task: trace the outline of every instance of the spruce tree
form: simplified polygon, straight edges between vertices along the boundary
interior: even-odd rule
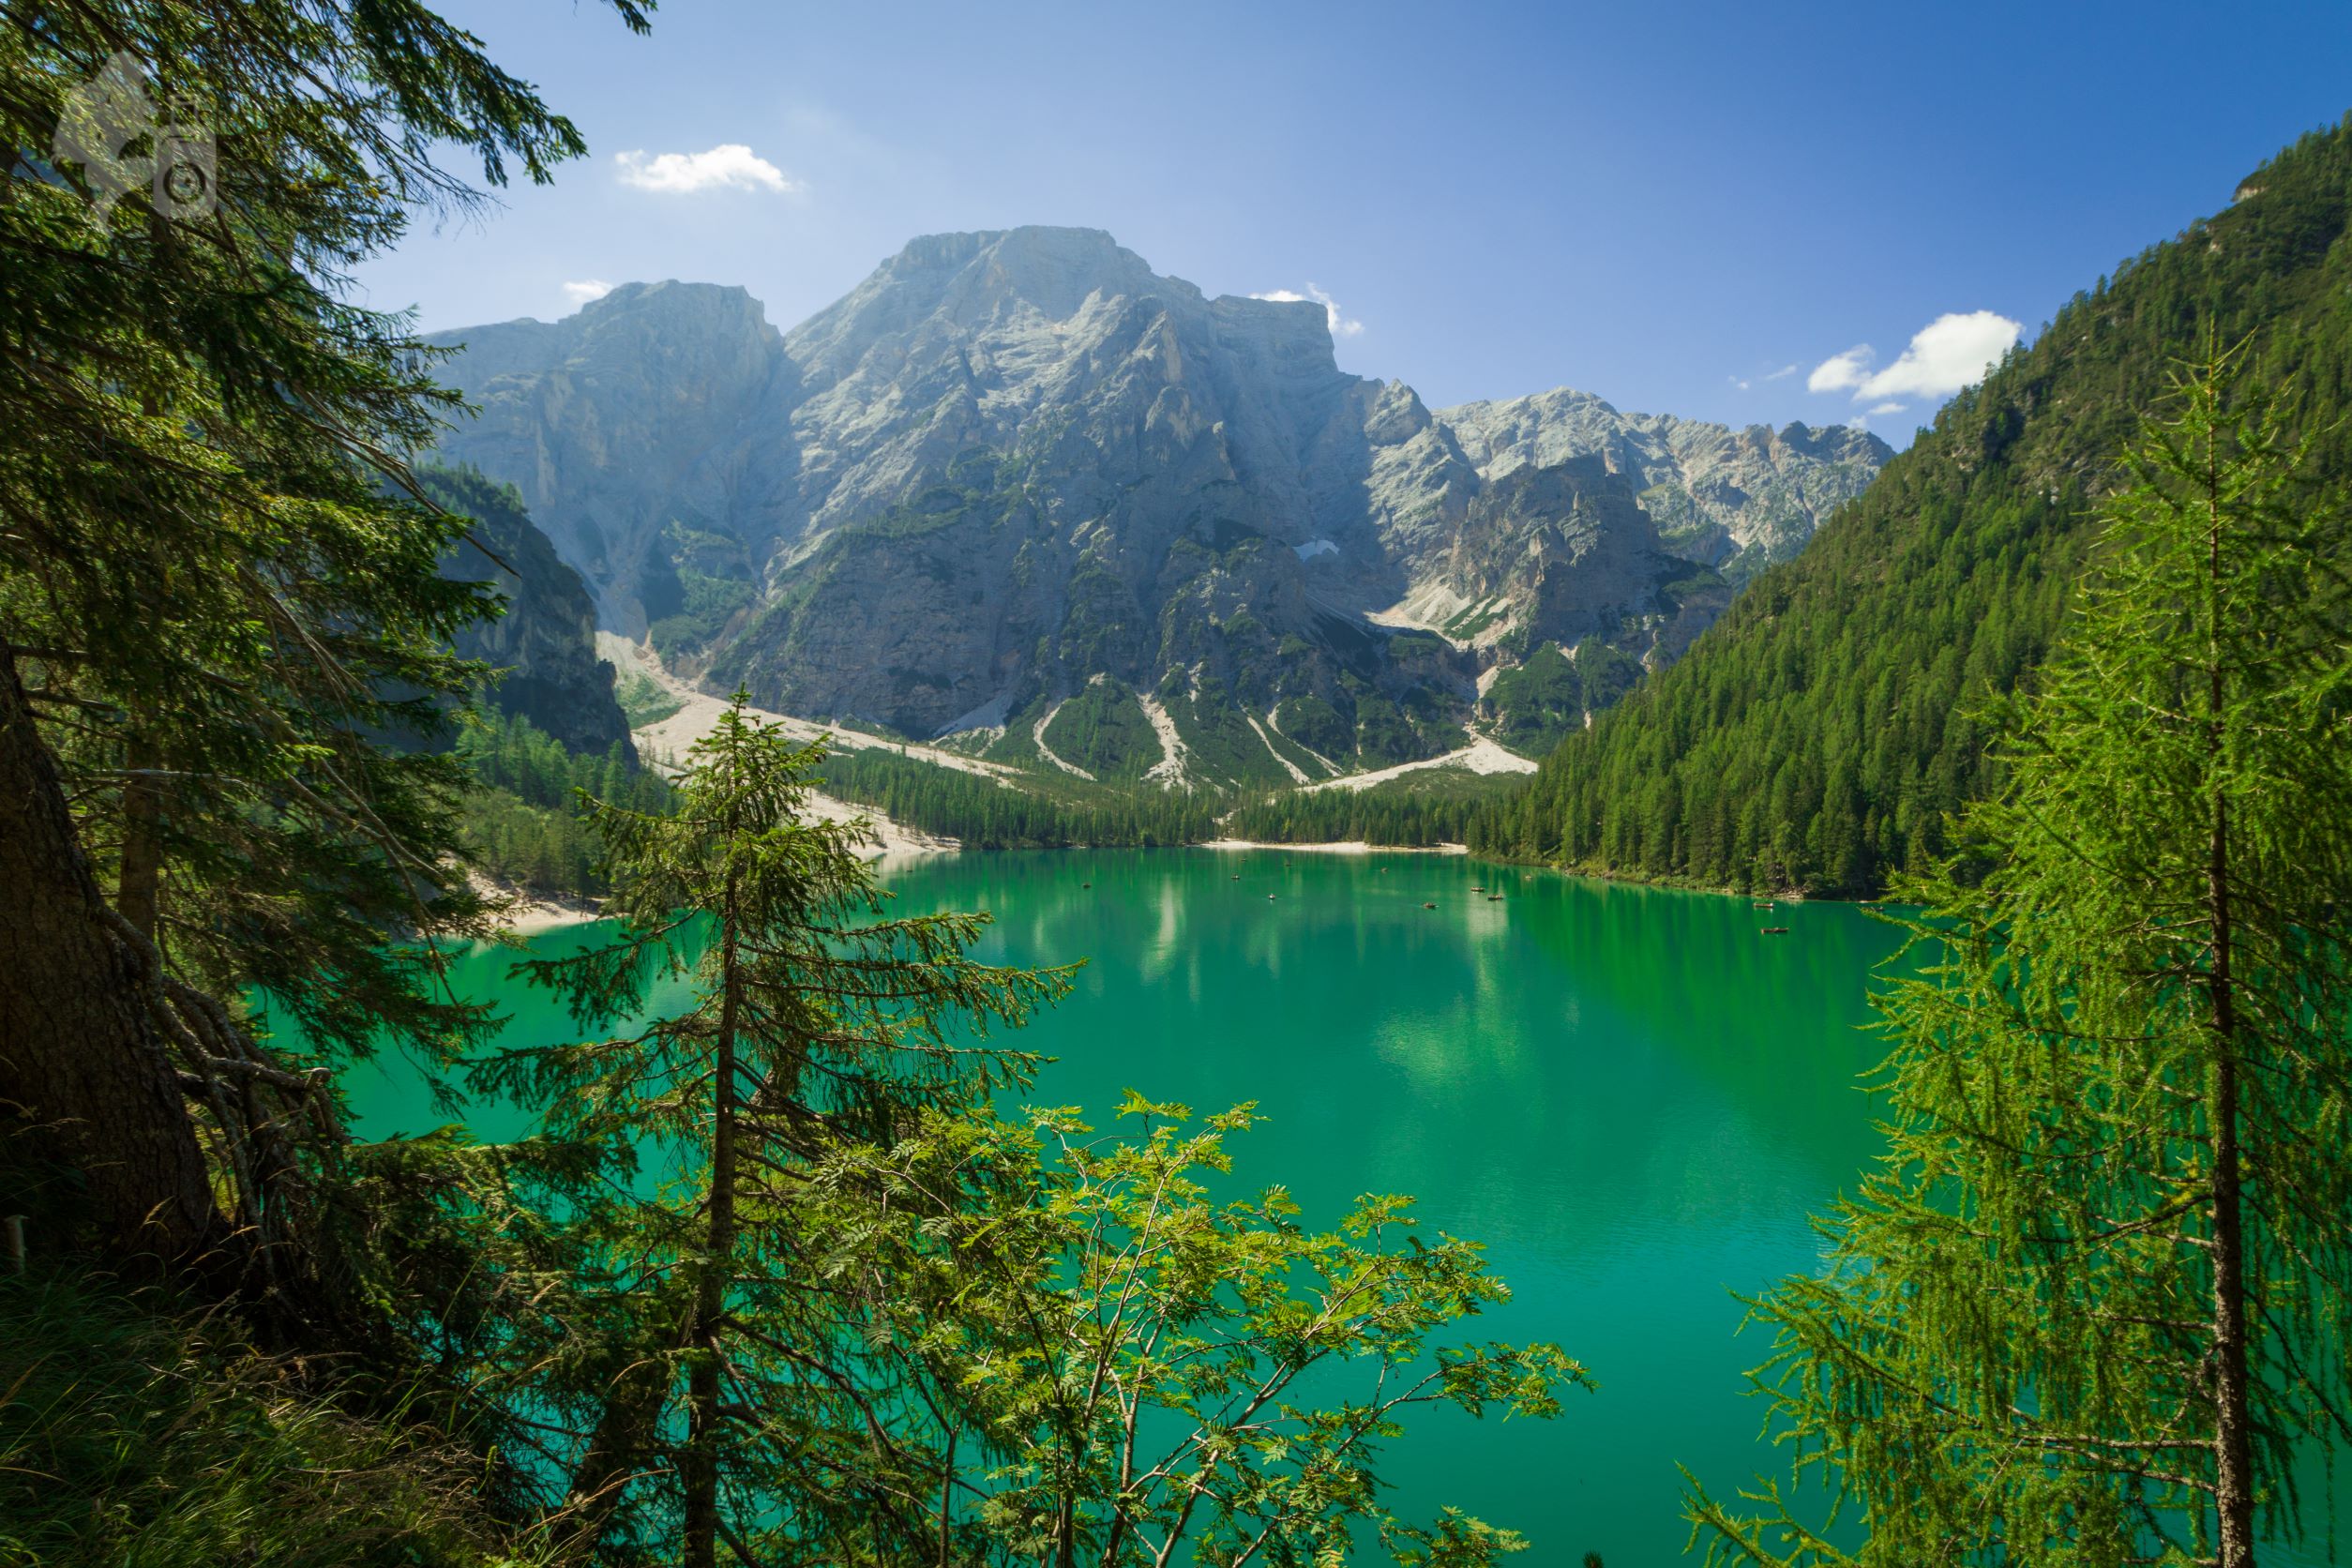
[[[434,1051],[464,1038],[481,1014],[437,992],[433,944],[384,940],[479,932],[482,913],[459,864],[458,766],[386,738],[430,729],[480,675],[448,655],[450,633],[495,607],[480,588],[439,574],[464,524],[408,494],[403,461],[456,408],[405,320],[349,303],[349,268],[396,240],[417,211],[460,211],[483,199],[448,154],[471,155],[490,186],[517,167],[535,181],[584,147],[575,128],[483,55],[476,39],[415,0],[350,4],[255,0],[31,0],[0,12],[0,770],[36,792],[16,802],[55,875],[0,890],[9,967],[0,994],[0,1094],[27,1134],[9,1147],[67,1174],[42,1192],[89,1191],[83,1214],[114,1251],[221,1259],[220,1233],[258,1259],[283,1254],[299,1199],[285,1139],[305,1127],[332,1140],[323,1079],[271,1056],[233,1017],[239,995],[264,989],[318,1047],[361,1052],[385,1033]],[[201,1128],[169,1093],[114,1096],[106,1084],[187,1089],[233,1212],[216,1221],[189,1191]],[[611,0],[630,26],[644,25],[643,0]],[[70,847],[46,847],[62,820]]]
[[[2310,485],[2285,414],[2244,385],[2230,354],[2212,353],[2131,450],[2063,655],[2011,716],[2006,792],[1966,816],[1961,856],[1911,884],[1913,952],[1933,961],[1883,993],[1892,1144],[1887,1162],[1836,1214],[1827,1274],[1787,1282],[1756,1305],[1778,1344],[1759,1380],[1803,1476],[1825,1480],[1867,1538],[1849,1552],[1832,1529],[1804,1525],[1776,1483],[1739,1510],[1696,1494],[1691,1513],[1715,1560],[1830,1564],[2207,1562],[2250,1568],[2261,1539],[2292,1537],[2301,1522],[2295,1457],[2352,1440],[2352,639],[2342,574],[2343,514]]]
[[[818,1166],[845,1148],[895,1145],[930,1112],[962,1108],[1026,1072],[1026,1058],[974,1043],[989,1025],[1013,1025],[1066,990],[1067,972],[996,969],[968,957],[988,918],[970,913],[892,916],[863,856],[870,825],[810,814],[811,776],[825,754],[747,715],[741,692],[714,731],[689,751],[671,811],[653,815],[595,801],[586,809],[606,848],[617,936],[573,957],[525,962],[520,972],[565,995],[584,1025],[640,1018],[665,982],[688,982],[679,1002],[600,1042],[521,1049],[487,1064],[483,1086],[543,1105],[550,1131],[576,1143],[625,1143],[653,1152],[664,1173],[618,1244],[638,1258],[652,1311],[629,1375],[615,1382],[574,1479],[574,1497],[582,1513],[609,1512],[637,1459],[660,1457],[653,1516],[675,1519],[688,1568],[710,1568],[723,1540],[738,1544],[790,1485],[795,1457],[843,1420],[837,1391],[856,1388],[860,1303],[890,1283],[859,1266],[828,1267],[814,1253],[833,1241],[804,1227]],[[852,1489],[840,1474],[802,1485]]]

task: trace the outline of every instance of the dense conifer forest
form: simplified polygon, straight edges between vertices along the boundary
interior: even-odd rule
[[[1216,836],[1218,797],[1144,786],[1103,787],[1027,773],[1016,783],[906,757],[880,746],[833,752],[820,767],[827,793],[869,807],[898,822],[979,849],[1169,846],[1201,842]]]
[[[598,845],[579,813],[582,794],[647,812],[665,809],[671,792],[658,773],[626,756],[617,743],[601,757],[578,756],[521,717],[491,714],[466,728],[457,738],[456,755],[472,768],[473,785],[464,797],[464,830],[481,867],[497,880],[539,895],[601,895],[608,886],[597,866]]]
[[[2208,330],[2248,345],[2250,377],[2281,392],[2315,447],[2308,473],[2331,487],[2352,471],[2352,126],[2312,133],[2248,176],[2226,210],[2147,250],[2082,294],[1977,388],[1960,393],[1862,497],[1827,522],[1796,560],[1763,571],[1687,654],[1560,746],[1524,793],[1480,815],[1468,830],[1473,850],[1583,868],[1738,888],[1793,888],[1867,897],[1901,868],[1923,867],[1949,850],[1946,816],[1997,788],[2000,765],[1985,752],[1998,701],[2031,677],[2053,645],[2092,536],[2091,507],[2118,479],[2117,453]]]
[[[1223,820],[1227,837],[1272,843],[1362,842],[1376,846],[1422,847],[1462,842],[1470,820],[1483,808],[1514,793],[1522,784],[1515,775],[1481,776],[1451,768],[1422,770],[1359,790],[1333,788],[1311,792],[1285,791],[1244,802]]]

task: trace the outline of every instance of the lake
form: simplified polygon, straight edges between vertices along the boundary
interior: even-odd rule
[[[1409,1517],[1449,1503],[1532,1538],[1526,1565],[1576,1564],[1591,1550],[1617,1568],[1680,1559],[1679,1462],[1726,1495],[1772,1456],[1754,1440],[1762,1408],[1742,1396],[1742,1375],[1768,1349],[1731,1295],[1816,1265],[1820,1245],[1806,1223],[1862,1170],[1877,1148],[1857,1075],[1875,1061],[1864,983],[1896,935],[1849,905],[1783,905],[1768,916],[1741,899],[1606,884],[1439,855],[1148,851],[954,855],[897,863],[884,874],[904,912],[978,908],[997,917],[984,956],[1023,965],[1088,958],[1072,996],[1019,1041],[1051,1056],[1033,1097],[1108,1114],[1127,1087],[1206,1111],[1254,1099],[1269,1121],[1233,1144],[1241,1181],[1289,1185],[1317,1225],[1366,1190],[1412,1194],[1425,1227],[1481,1241],[1516,1299],[1453,1337],[1551,1338],[1587,1364],[1601,1386],[1547,1425],[1425,1412],[1386,1467]],[[516,1039],[570,1034],[559,1011],[502,979],[511,956],[486,948],[460,964],[461,990],[498,999]],[[362,1068],[351,1084],[363,1131],[416,1130],[441,1120],[404,1074]],[[519,1130],[514,1113],[482,1107],[470,1118],[485,1138]],[[588,940],[576,927],[538,939],[547,952]]]

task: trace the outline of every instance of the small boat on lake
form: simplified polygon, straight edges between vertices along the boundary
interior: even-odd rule
[[[1423,906],[1425,910],[1434,910],[1439,906],[1434,902],[1425,902]]]
[[[1778,935],[1788,934],[1789,928],[1784,926],[1760,927],[1761,934],[1772,935]]]

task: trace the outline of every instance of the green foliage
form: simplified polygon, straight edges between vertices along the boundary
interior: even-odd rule
[[[671,791],[659,775],[630,761],[617,744],[600,758],[577,756],[522,718],[503,716],[469,724],[459,737],[455,754],[468,765],[475,783],[464,799],[464,833],[476,865],[500,881],[539,895],[594,897],[607,891],[597,839],[578,811],[580,795],[586,794],[644,813],[659,813],[670,807]]]
[[[219,1563],[256,1562],[293,1568],[488,1568],[516,1563],[510,1533],[481,1492],[481,1458],[440,1434],[415,1402],[373,1411],[347,1408],[294,1366],[264,1355],[240,1339],[233,1319],[65,1271],[0,1278],[0,1563],[14,1568],[216,1568]]]
[[[1583,731],[1587,716],[1613,705],[1638,679],[1642,668],[1632,656],[1598,639],[1586,639],[1570,656],[1550,641],[1536,647],[1520,665],[1499,673],[1481,701],[1481,712],[1496,721],[1495,739],[1523,755],[1540,756],[1557,747],[1567,736]]]
[[[822,776],[827,793],[875,807],[895,822],[956,839],[972,849],[1003,849],[1176,845],[1200,842],[1216,836],[1216,802],[1186,792],[1089,786],[1082,780],[1034,774],[1007,781],[925,761],[877,746],[833,753],[823,762]]]
[[[1191,777],[1221,786],[1274,786],[1292,781],[1292,776],[1224,683],[1204,676],[1180,685],[1174,680],[1164,682],[1161,701],[1184,748],[1186,771]],[[1320,772],[1307,759],[1310,776]]]
[[[1018,1123],[986,1112],[929,1120],[920,1135],[892,1148],[845,1152],[820,1190],[888,1196],[883,1220],[834,1211],[826,1228],[856,1224],[899,1289],[877,1300],[864,1334],[929,1394],[896,1407],[882,1440],[897,1462],[894,1486],[826,1498],[822,1516],[830,1561],[894,1561],[918,1542],[951,1560],[989,1565],[1077,1560],[1120,1565],[1194,1560],[1336,1561],[1372,1554],[1402,1563],[1486,1564],[1525,1543],[1451,1512],[1427,1528],[1396,1518],[1383,1500],[1378,1449],[1417,1407],[1449,1404],[1474,1416],[1552,1418],[1562,1389],[1586,1385],[1583,1370],[1552,1345],[1432,1344],[1451,1324],[1509,1299],[1470,1243],[1416,1236],[1406,1199],[1368,1195],[1333,1230],[1310,1231],[1281,1187],[1229,1202],[1211,1193],[1233,1172],[1225,1139],[1255,1120],[1245,1106],[1188,1130],[1189,1110],[1129,1095],[1119,1115],[1138,1124],[1129,1140],[1096,1136],[1070,1111],[1038,1111]],[[989,1197],[960,1211],[941,1201],[959,1190]]]
[[[753,603],[757,596],[752,584],[736,578],[714,576],[686,565],[675,569],[679,609],[652,622],[647,628],[648,641],[664,656],[700,652],[711,643],[734,615]]]
[[[1496,802],[1507,798],[1520,784],[1517,776],[1474,774],[1459,768],[1427,768],[1359,790],[1338,786],[1312,791],[1283,791],[1244,803],[1224,819],[1223,831],[1231,837],[1265,842],[1308,843],[1361,841],[1378,846],[1422,847],[1461,842],[1470,820]]]
[[[357,1052],[386,1032],[438,1050],[477,1021],[435,998],[428,967],[385,951],[385,931],[457,934],[479,929],[479,912],[449,851],[458,831],[453,766],[430,753],[384,745],[387,733],[432,731],[480,675],[447,654],[452,636],[490,604],[482,590],[438,575],[463,522],[384,490],[400,454],[428,446],[455,397],[430,382],[431,356],[402,318],[353,306],[346,269],[399,237],[415,207],[465,210],[481,197],[432,158],[460,148],[498,185],[514,159],[535,182],[583,147],[574,128],[483,57],[474,38],[418,5],[253,8],[232,0],[130,4],[14,7],[0,35],[0,143],[14,150],[0,212],[0,501],[11,520],[0,540],[0,639],[48,719],[41,739],[66,773],[83,842],[137,931],[155,938],[176,978],[220,995],[264,986],[322,1042]],[[166,216],[136,190],[100,216],[98,171],[44,158],[69,98],[120,51],[152,65],[151,96],[217,139],[217,205]]]
[[[1014,1025],[1067,989],[1066,972],[994,970],[966,957],[988,919],[978,915],[887,916],[855,823],[808,818],[803,810],[824,754],[746,716],[742,694],[689,755],[673,810],[655,815],[596,801],[591,815],[608,848],[618,937],[572,957],[527,961],[520,971],[566,996],[583,1025],[632,1020],[626,1033],[593,1043],[517,1049],[481,1066],[480,1086],[535,1106],[559,1138],[655,1150],[668,1156],[666,1177],[626,1208],[627,1230],[613,1240],[640,1270],[645,1314],[633,1330],[640,1369],[623,1381],[626,1441],[586,1448],[573,1489],[585,1506],[681,1517],[687,1563],[711,1563],[716,1539],[754,1530],[770,1500],[816,1498],[848,1484],[827,1462],[836,1434],[860,1431],[859,1402],[825,1391],[857,1376],[862,1292],[831,1289],[807,1251],[827,1235],[807,1222],[813,1168],[844,1147],[897,1144],[927,1113],[960,1108],[1027,1076],[1027,1059],[969,1043],[990,1024]],[[686,1001],[646,1016],[655,985],[691,976]],[[631,1480],[641,1455],[663,1458],[653,1475]]]
[[[1761,1517],[1695,1496],[1692,1512],[1716,1560],[1817,1564],[2216,1562],[2249,1568],[2258,1535],[2289,1540],[2302,1518],[2294,1465],[2352,1443],[2352,670],[2344,511],[2311,502],[2296,450],[2261,398],[2229,399],[2228,365],[2216,361],[2145,434],[2103,510],[2097,574],[2082,592],[2065,645],[2003,731],[2004,792],[1968,813],[1955,860],[1901,886],[1925,971],[1884,989],[1892,1149],[1830,1228],[1835,1249],[1826,1276],[1791,1280],[1756,1305],[1778,1339],[1761,1380],[1777,1426],[1868,1533],[1849,1555],[1796,1520],[1775,1486],[1753,1495]]]
[[[1274,711],[1274,726],[1281,733],[1327,760],[1343,765],[1354,751],[1353,729],[1347,718],[1331,703],[1317,696],[1286,698]]]
[[[1138,779],[1162,760],[1158,737],[1132,690],[1120,682],[1107,678],[1090,683],[1084,690],[1061,704],[1044,731],[1044,741],[1058,757],[1101,779]]]
[[[1419,686],[1395,698],[1350,677],[1346,683],[1353,701],[1355,729],[1352,761],[1356,766],[1375,767],[1425,760],[1468,745],[1469,738],[1436,686]],[[1399,637],[1388,644],[1394,656],[1427,644],[1428,639]],[[1347,764],[1350,757],[1344,752],[1332,759]]]
[[[1952,402],[1859,499],[1828,521],[1796,561],[1763,571],[1689,653],[1559,748],[1526,794],[1479,822],[1470,841],[1485,852],[1719,885],[1870,894],[1901,869],[1924,867],[1947,852],[1946,816],[1996,792],[2001,776],[1977,712],[2028,681],[2048,653],[2090,550],[2092,504],[2117,481],[2112,458],[2164,394],[2175,359],[2194,353],[2202,322],[2231,340],[2250,336],[2253,379],[2289,394],[2314,440],[2313,472],[2335,480],[2352,473],[2352,314],[2344,308],[2352,276],[2352,127],[2307,135],[2247,181],[2259,191],[2145,254],[2066,306],[2036,339]]]
[[[985,915],[892,916],[859,852],[860,827],[803,812],[824,756],[747,718],[740,699],[681,776],[671,814],[595,807],[616,877],[617,938],[523,971],[567,995],[584,1025],[626,1024],[614,1038],[520,1048],[479,1064],[475,1086],[539,1108],[547,1136],[509,1150],[472,1150],[445,1137],[365,1150],[362,1182],[393,1247],[437,1277],[460,1261],[447,1353],[517,1413],[515,1439],[565,1478],[564,1546],[614,1560],[843,1564],[1100,1562],[1126,1567],[1260,1548],[1270,1560],[1313,1560],[1374,1544],[1399,1563],[1485,1564],[1520,1542],[1452,1513],[1426,1528],[1393,1517],[1383,1502],[1378,1449],[1419,1406],[1545,1418],[1584,1374],[1554,1347],[1437,1343],[1448,1326],[1509,1299],[1470,1243],[1415,1236],[1402,1199],[1365,1197],[1334,1231],[1307,1231],[1282,1188],[1229,1202],[1209,1189],[1232,1174],[1223,1139],[1252,1121],[1245,1107],[1187,1134],[1184,1109],[1129,1099],[1133,1141],[1093,1138],[1071,1111],[999,1115],[996,1092],[1025,1080],[1030,1060],[984,1037],[1064,994],[1069,972],[993,970],[968,957]]]

